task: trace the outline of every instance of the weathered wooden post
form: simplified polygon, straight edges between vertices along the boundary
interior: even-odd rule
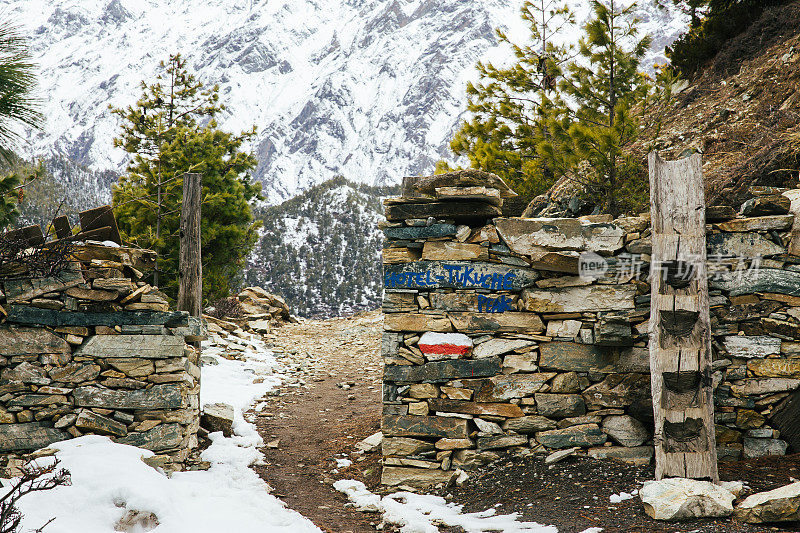
[[[201,173],[185,173],[183,184],[183,196],[180,223],[179,280],[179,286],[177,304],[177,310],[188,311],[191,316],[201,316],[202,308],[202,275],[201,252]]]
[[[655,437],[656,479],[667,477],[700,478],[718,482],[711,369],[712,362],[706,252],[704,184],[702,178],[701,155],[697,154],[676,161],[664,162],[654,150],[648,157],[651,198],[652,237],[650,338],[649,347],[653,406],[655,418]]]

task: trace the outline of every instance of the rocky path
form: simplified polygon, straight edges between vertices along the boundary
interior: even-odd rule
[[[379,479],[379,452],[356,454],[354,444],[380,430],[381,381],[380,340],[382,329],[381,313],[374,312],[346,319],[334,319],[283,325],[264,337],[280,360],[296,379],[266,399],[254,413],[256,424],[266,444],[266,464],[255,469],[288,506],[312,520],[321,530],[338,533],[364,533],[373,531],[380,520],[378,516],[361,513],[346,507],[347,498],[332,488],[331,483],[338,478],[358,479],[372,485]]]

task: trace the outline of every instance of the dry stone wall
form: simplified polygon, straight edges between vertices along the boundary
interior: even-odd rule
[[[154,263],[155,253],[143,250],[97,245],[79,245],[72,251],[67,268],[51,277],[25,279],[25,272],[5,271],[5,281],[0,281],[0,381],[0,454],[25,453],[61,440],[86,434],[108,435],[115,441],[155,451],[161,466],[180,467],[198,443],[200,373],[197,352],[189,343],[203,338],[202,323],[182,312],[172,312],[164,295],[140,279]]]
[[[650,246],[649,217],[558,219],[505,218],[500,215],[503,191],[485,182],[479,173],[438,176],[404,183],[404,197],[386,200],[384,292],[383,484],[421,486],[449,481],[456,469],[478,468],[506,454],[525,454],[579,447],[592,457],[647,463],[653,456],[648,342]],[[712,380],[715,398],[719,460],[785,453],[789,445],[800,452],[800,433],[796,423],[800,403],[800,229],[793,213],[799,211],[800,192],[754,187],[753,198],[737,212],[729,207],[709,207],[707,230],[714,360]]]

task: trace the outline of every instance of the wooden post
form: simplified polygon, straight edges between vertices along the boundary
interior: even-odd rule
[[[707,278],[704,188],[700,153],[676,161],[664,162],[654,150],[648,157],[651,198],[652,239],[650,340],[649,345],[653,407],[655,418],[655,437],[656,479],[667,477],[700,478],[719,483],[715,438],[708,284]]]
[[[201,252],[201,173],[185,173],[183,184],[183,197],[180,224],[179,281],[179,287],[177,305],[178,311],[188,311],[191,316],[201,316],[202,308],[202,275]]]

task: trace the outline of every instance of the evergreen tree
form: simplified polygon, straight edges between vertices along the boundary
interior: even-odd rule
[[[113,204],[123,237],[139,246],[156,250],[159,254],[157,274],[162,273],[162,279],[153,279],[172,297],[176,296],[179,246],[179,226],[184,172],[202,173],[202,200],[201,241],[203,266],[203,295],[211,301],[227,296],[238,282],[246,257],[258,237],[249,202],[259,196],[260,185],[251,183],[249,173],[256,165],[255,157],[241,150],[243,143],[255,136],[255,129],[237,135],[219,130],[215,117],[224,107],[219,104],[218,87],[207,88],[186,70],[185,61],[179,54],[160,64],[163,71],[152,85],[142,84],[143,94],[134,106],[112,110],[123,120],[121,136],[113,141],[132,155],[125,174],[113,188]]]
[[[36,79],[27,41],[18,28],[8,23],[2,23],[0,27],[0,156],[9,161],[12,154],[12,145],[19,138],[15,126],[22,125],[37,128],[41,127],[42,115],[38,110],[39,102],[34,95]]]
[[[559,86],[575,105],[574,109],[551,123],[553,139],[540,143],[538,150],[550,164],[584,186],[588,200],[615,216],[626,210],[643,206],[646,202],[647,189],[642,166],[629,149],[639,136],[641,126],[634,110],[642,111],[653,98],[652,86],[647,77],[639,71],[640,63],[650,44],[649,36],[638,37],[637,20],[633,17],[634,3],[626,7],[618,0],[592,0],[594,16],[585,26],[585,34],[579,43],[579,53],[582,60],[571,63]]]
[[[574,21],[568,6],[557,0],[529,0],[524,3],[521,13],[530,30],[529,44],[522,46],[513,43],[503,31],[497,30],[498,39],[513,49],[516,61],[505,69],[490,63],[477,63],[480,82],[467,85],[468,104],[467,108],[473,117],[463,125],[450,144],[455,155],[468,157],[472,167],[494,173],[504,178],[515,191],[524,197],[531,198],[547,189],[558,177],[555,169],[539,156],[535,146],[549,137],[547,126],[548,114],[563,107],[558,96],[557,81],[562,75],[562,68],[569,58],[569,48],[556,43],[553,39]],[[451,167],[441,161],[437,166],[437,172],[446,171]]]
[[[6,227],[19,215],[18,206],[23,197],[23,187],[36,176],[38,170],[20,164],[13,152],[13,145],[20,138],[16,128],[20,125],[37,128],[41,126],[42,116],[38,109],[40,103],[34,96],[36,78],[27,40],[18,28],[8,23],[2,23],[0,27],[0,157],[9,169],[4,169],[0,179],[0,230]]]

